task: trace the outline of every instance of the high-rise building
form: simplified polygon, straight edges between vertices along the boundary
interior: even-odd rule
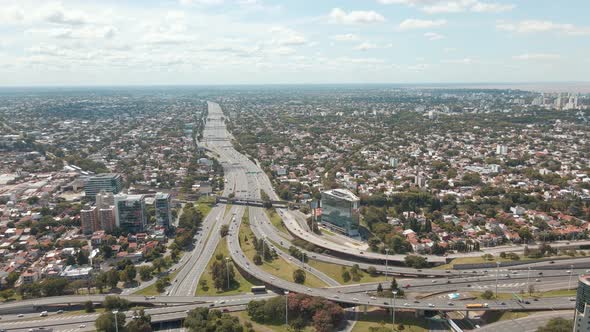
[[[80,211],[80,215],[81,227],[83,234],[91,234],[99,229],[99,224],[97,211],[96,207],[87,207]]]
[[[107,208],[100,208],[98,211],[98,217],[100,224],[100,229],[101,229],[107,232],[111,232],[114,230],[116,223],[115,206],[111,206]]]
[[[350,191],[345,189],[333,189],[321,193],[321,199],[322,215],[321,220],[323,224],[332,229],[350,236],[359,236],[359,209],[360,199]]]
[[[155,208],[155,215],[157,224],[168,229],[172,221],[171,206],[171,195],[167,193],[156,193],[154,202]]]
[[[508,152],[508,147],[505,145],[498,144],[496,148],[496,155],[506,155]]]
[[[578,279],[578,285],[576,297],[576,303],[574,321],[574,332],[586,332],[590,330],[590,275],[580,275]]]
[[[133,195],[117,194],[115,197],[115,208],[116,226],[129,233],[136,233],[144,231],[147,221],[144,195]]]
[[[113,206],[114,206],[114,196],[112,192],[107,192],[103,190],[96,194],[96,205],[99,209],[102,208],[107,208]]]
[[[98,193],[102,191],[109,192],[115,194],[119,193],[122,188],[122,178],[120,174],[107,173],[103,174],[98,174],[89,178],[85,185],[85,193],[87,197],[91,198],[95,198]]]
[[[393,168],[397,168],[399,164],[399,160],[397,158],[391,157],[390,156],[389,163],[390,161],[390,166]]]

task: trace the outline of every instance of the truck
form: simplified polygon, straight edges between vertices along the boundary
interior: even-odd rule
[[[468,304],[467,303],[466,308],[472,309],[479,308],[487,308],[489,307],[488,303],[476,303],[474,304]]]

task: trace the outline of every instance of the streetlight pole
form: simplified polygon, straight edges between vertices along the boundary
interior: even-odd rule
[[[395,303],[397,292],[398,291],[393,291],[393,297],[392,314],[392,331],[395,331]]]
[[[288,328],[288,297],[289,291],[286,291],[284,292],[285,296],[285,319],[286,325]]]
[[[570,288],[571,286],[571,279],[573,272],[573,265],[570,265],[570,273],[568,283],[568,291],[572,288]]]
[[[385,249],[386,255],[386,272],[385,270],[386,283],[388,280],[388,258],[389,248],[387,248]]]
[[[227,256],[226,258],[226,263],[227,279],[227,288],[229,291],[230,285],[229,268],[229,260],[230,260]]]
[[[116,332],[118,332],[118,318],[117,320],[118,311],[116,310],[112,312],[114,314],[115,320],[115,328]]]
[[[529,290],[530,286],[530,269],[531,269],[529,265],[527,273],[527,291]]]
[[[501,263],[500,262],[496,262],[497,266],[496,280],[495,291],[495,297],[497,301],[498,295],[498,282],[499,272],[499,268]]]

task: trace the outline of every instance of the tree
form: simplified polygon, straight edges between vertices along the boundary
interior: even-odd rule
[[[214,286],[217,290],[224,290],[228,289],[231,284],[235,282],[235,272],[233,266],[233,264],[229,264],[229,261],[225,259],[224,255],[217,255],[215,261],[211,264],[210,268],[210,272],[213,280]],[[228,275],[229,277],[229,286],[228,283]]]
[[[379,283],[377,287],[377,291],[378,293],[382,293],[383,291],[383,287],[381,283]]]
[[[119,281],[119,274],[116,269],[112,269],[106,272],[107,281],[107,284],[112,288],[116,288]]]
[[[94,305],[92,301],[88,300],[89,301],[84,302],[84,309],[86,313],[91,313],[95,311],[94,309]]]
[[[124,312],[118,312],[116,321],[117,325],[115,327],[115,314],[109,311],[107,311],[99,316],[96,320],[95,323],[96,330],[100,332],[109,332],[124,331],[125,323],[126,318]]]
[[[133,318],[126,326],[127,332],[152,332],[151,323],[151,317],[145,314],[145,312],[142,308],[139,312],[135,311],[133,313]]]
[[[15,295],[15,293],[14,289],[8,288],[10,289],[7,289],[0,291],[0,297],[5,298],[3,299],[7,300],[11,298]]]
[[[531,284],[528,287],[528,291],[529,295],[532,295],[535,291],[535,285]]]
[[[147,281],[152,279],[152,276],[153,268],[148,266],[141,266],[139,269],[139,274],[142,281]]]
[[[342,278],[345,283],[350,281],[351,280],[351,276],[349,272],[346,270],[345,269],[342,273]]]
[[[405,258],[405,262],[407,266],[412,267],[418,269],[423,268],[427,266],[427,261],[425,257],[413,255],[407,255]]]
[[[396,279],[397,278],[392,278],[392,279],[391,283],[390,288],[392,291],[398,289],[398,285]]]
[[[165,264],[164,260],[160,258],[157,258],[153,260],[152,263],[153,268],[157,270],[159,274],[161,271],[163,267],[164,269]]]
[[[370,266],[367,270],[367,271],[371,277],[376,277],[377,275],[377,271],[375,267],[374,266]]]
[[[254,264],[258,265],[262,265],[262,260],[261,256],[257,253],[253,256],[253,260]]]
[[[127,265],[124,270],[125,273],[128,281],[131,281],[135,279],[137,274],[136,270],[134,265]]]
[[[84,250],[79,250],[76,255],[76,261],[78,265],[85,265],[89,264],[89,255],[88,251]]]
[[[120,298],[119,296],[114,296],[108,295],[110,296],[106,296],[104,301],[103,302],[103,307],[107,310],[125,310],[129,308],[130,303],[128,300]]]
[[[293,272],[293,279],[295,283],[303,284],[305,282],[306,276],[305,271],[301,270],[303,269],[298,269]]]
[[[12,288],[16,282],[20,278],[20,274],[16,272],[10,272],[6,278],[7,286],[10,288]]]
[[[163,293],[164,292],[166,287],[170,284],[168,276],[157,280],[155,284],[156,288],[156,289],[159,293]]]
[[[229,233],[229,225],[225,224],[223,225],[222,225],[220,229],[220,233],[221,237],[224,237],[228,235]]]
[[[554,318],[550,319],[548,323],[544,326],[537,329],[537,332],[571,332],[573,329],[573,320],[569,320],[559,317],[558,318]]]
[[[492,299],[494,297],[494,293],[490,290],[486,290],[482,295],[482,298],[485,299]]]

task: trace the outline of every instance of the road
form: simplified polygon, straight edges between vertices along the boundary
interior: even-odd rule
[[[487,325],[477,330],[483,332],[493,332],[497,331],[510,332],[535,332],[537,328],[546,325],[550,319],[560,317],[567,319],[573,319],[574,315],[573,310],[569,311],[554,311],[535,313],[529,316],[522,318],[510,320],[506,320]]]

